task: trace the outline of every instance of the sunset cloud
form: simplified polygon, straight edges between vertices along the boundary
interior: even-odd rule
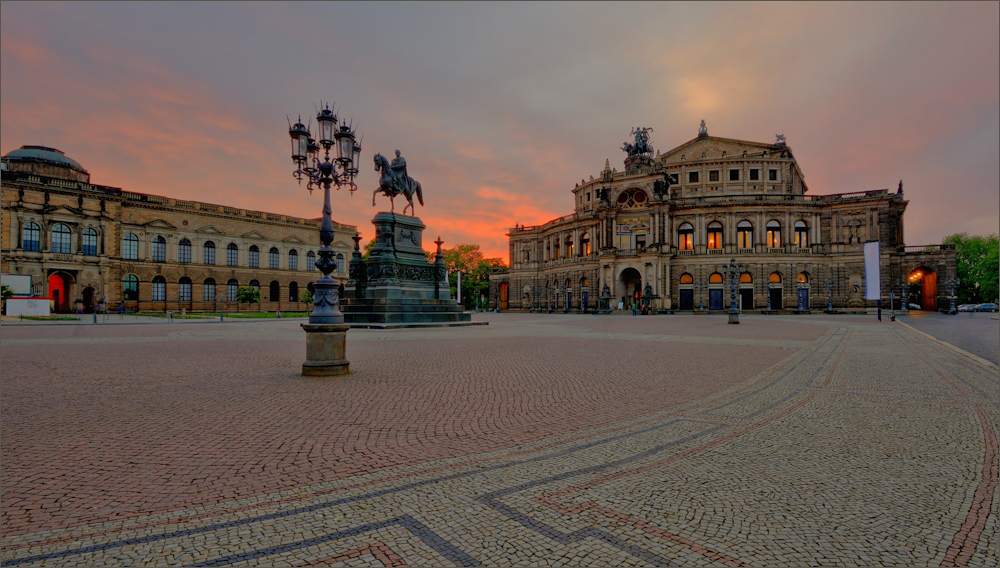
[[[506,231],[516,224],[536,225],[573,212],[573,185],[600,173],[606,159],[622,170],[621,144],[633,126],[654,127],[653,146],[665,151],[694,137],[703,118],[714,135],[765,142],[785,133],[815,194],[893,187],[902,177],[909,205],[905,233],[907,244],[937,243],[950,232],[997,232],[1000,206],[1000,59],[997,3],[563,4],[315,3],[5,3],[0,29],[0,134],[3,154],[28,143],[58,147],[90,170],[94,182],[137,191],[307,217],[318,217],[322,196],[311,195],[292,180],[285,115],[310,117],[318,100],[335,100],[344,117],[355,120],[365,140],[357,194],[336,193],[333,217],[371,236],[373,213],[389,205],[382,196],[373,209],[370,195],[379,184],[371,156],[402,150],[412,176],[424,186],[425,206],[416,210],[433,236],[440,234],[447,244],[479,243],[487,256],[507,257]]]

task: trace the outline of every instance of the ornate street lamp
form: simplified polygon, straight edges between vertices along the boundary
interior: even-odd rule
[[[699,278],[695,285],[698,290],[699,294],[699,304],[698,311],[703,312],[705,311],[703,303],[703,294],[705,287],[705,282],[703,278]]]
[[[947,278],[945,285],[951,288],[950,305],[948,313],[949,315],[953,315],[957,314],[956,299],[956,287],[960,284],[960,280],[956,275],[952,275]]]
[[[739,324],[739,312],[737,304],[738,283],[737,282],[738,277],[744,270],[744,265],[741,263],[737,265],[733,257],[727,267],[723,266],[723,270],[728,270],[728,274],[730,281],[731,302],[730,303],[728,324]]]
[[[347,327],[339,307],[339,295],[337,283],[329,274],[338,268],[333,250],[330,246],[334,238],[334,227],[331,215],[330,188],[346,186],[352,193],[358,188],[353,181],[358,172],[358,161],[361,149],[353,128],[343,121],[338,125],[338,117],[327,105],[317,113],[318,144],[307,126],[302,124],[300,117],[296,124],[289,126],[293,162],[298,166],[292,175],[300,184],[305,178],[309,192],[322,187],[324,191],[324,206],[320,229],[320,239],[323,245],[318,251],[319,257],[314,265],[324,274],[314,284],[314,309],[309,318],[309,324],[302,324],[307,333],[307,361],[303,365],[303,375],[335,375],[348,373],[348,363],[344,357],[344,343]],[[331,161],[330,150],[334,146],[336,157]],[[320,146],[325,151],[321,162],[319,155]]]
[[[833,306],[832,302],[834,281],[832,277],[829,277],[826,282],[826,287],[828,291],[828,298],[827,313],[833,313]]]

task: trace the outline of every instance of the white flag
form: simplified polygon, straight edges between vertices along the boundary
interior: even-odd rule
[[[880,291],[880,252],[878,241],[871,241],[864,244],[865,275],[866,283],[866,289],[865,300],[878,300],[881,298]]]

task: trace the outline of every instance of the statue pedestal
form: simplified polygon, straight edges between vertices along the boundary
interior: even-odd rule
[[[728,323],[731,324],[739,324],[739,313],[736,313],[730,312],[728,316]]]
[[[347,330],[350,326],[346,324],[300,324],[307,334],[307,357],[302,366],[302,376],[335,376],[349,373],[349,363],[346,359],[345,343]]]
[[[399,327],[407,324],[444,325],[473,325],[470,314],[465,314],[460,306],[451,299],[443,257],[439,254],[433,264],[428,261],[422,245],[422,232],[426,226],[416,217],[384,212],[376,213],[372,223],[376,226],[375,243],[367,260],[362,260],[360,252],[356,250],[350,263],[350,276],[340,306],[347,324],[353,327]]]

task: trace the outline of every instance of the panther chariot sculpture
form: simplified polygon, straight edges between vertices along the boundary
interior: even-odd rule
[[[375,203],[375,196],[380,192],[390,198],[390,212],[394,211],[394,198],[401,194],[407,199],[408,205],[404,207],[403,212],[405,216],[407,207],[410,209],[411,215],[415,213],[413,195],[417,196],[419,202],[423,207],[422,188],[420,183],[408,176],[405,159],[400,155],[400,150],[395,150],[396,157],[390,162],[378,152],[374,157],[375,171],[380,172],[380,187],[373,192],[373,207]]]

